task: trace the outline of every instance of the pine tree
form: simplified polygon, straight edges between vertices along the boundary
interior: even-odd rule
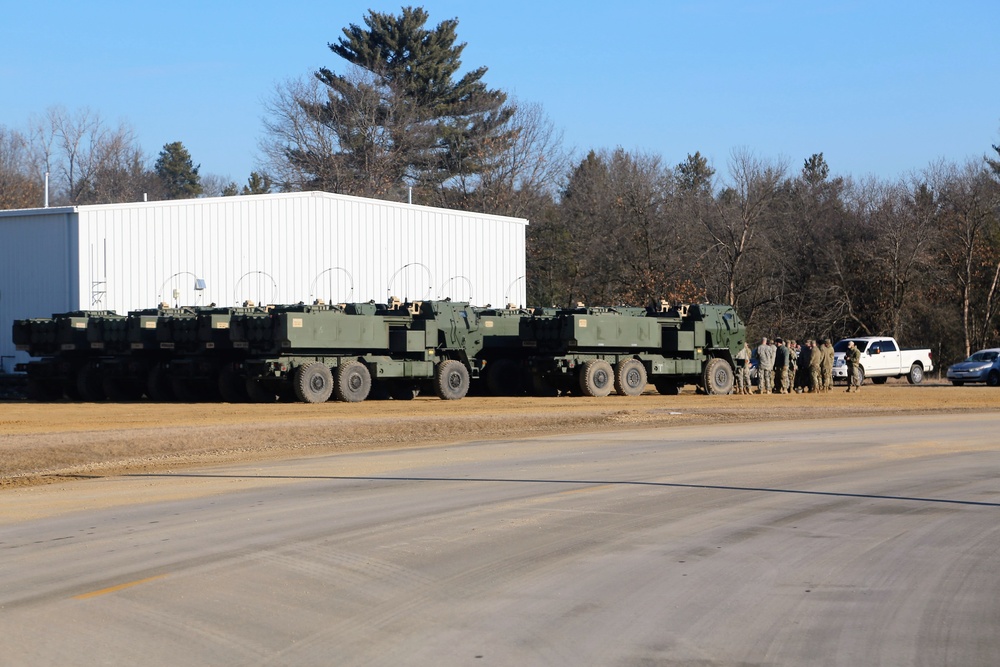
[[[195,166],[188,151],[180,141],[166,144],[160,153],[153,170],[163,186],[165,199],[178,199],[193,198],[203,193],[199,173],[200,165]]]
[[[494,156],[505,149],[516,136],[508,126],[515,109],[505,105],[506,96],[502,91],[488,89],[482,79],[488,69],[482,66],[457,78],[465,43],[456,43],[457,19],[445,20],[432,29],[425,28],[429,15],[423,8],[404,7],[400,15],[370,11],[363,27],[352,23],[329,49],[357,68],[354,74],[344,75],[323,67],[314,76],[330,89],[328,102],[302,105],[310,117],[331,127],[337,138],[339,150],[318,167],[315,155],[290,153],[289,158],[311,166],[320,187],[331,182],[342,191],[379,196],[403,185],[404,178],[417,187],[440,187],[452,178],[480,173]]]

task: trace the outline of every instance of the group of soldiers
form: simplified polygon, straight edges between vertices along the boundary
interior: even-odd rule
[[[809,339],[801,346],[794,340],[785,341],[781,338],[775,338],[773,343],[763,337],[761,344],[753,351],[746,342],[736,356],[736,379],[735,394],[804,393],[830,392],[833,387],[834,348],[829,338],[819,342]],[[754,356],[757,360],[757,392],[753,387],[750,370]],[[852,380],[849,384],[848,391],[859,391],[859,386]],[[849,367],[849,377],[853,380],[855,375]]]

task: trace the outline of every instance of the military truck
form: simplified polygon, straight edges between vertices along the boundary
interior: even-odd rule
[[[478,376],[481,366],[476,356],[483,343],[477,313],[467,302],[431,301],[405,303],[394,301],[389,304],[301,305],[274,307],[266,324],[256,318],[234,317],[230,335],[232,344],[246,350],[245,360],[234,365],[233,373],[243,379],[248,396],[254,401],[271,401],[288,394],[304,402],[324,402],[332,396],[338,400],[352,402],[364,401],[375,387],[377,394],[407,400],[428,389],[447,401],[465,397],[472,379]]]
[[[616,307],[556,309],[540,309],[519,317],[507,311],[488,311],[481,318],[495,333],[487,335],[481,355],[485,363],[488,390],[495,394],[526,393],[553,395],[561,393],[600,397],[609,395],[613,389],[618,395],[639,395],[650,382],[663,394],[676,395],[682,386],[693,383],[705,394],[726,394],[732,391],[734,376],[734,357],[746,339],[745,329],[734,309],[728,306],[701,304],[671,306],[661,303],[657,308]]]
[[[170,308],[167,304],[122,316],[110,311],[82,311],[14,322],[14,343],[37,359],[25,365],[30,397],[40,400],[135,400],[145,396],[155,401],[256,401],[296,400],[315,404],[333,398],[351,403],[376,398],[411,399],[423,391],[451,401],[465,396],[474,382],[493,395],[517,394],[606,396],[613,390],[622,395],[640,395],[650,382],[663,394],[676,394],[684,384],[694,384],[708,394],[729,393],[733,384],[733,357],[745,340],[745,329],[732,307],[700,304],[656,308],[479,308],[451,300],[404,303],[392,299],[388,304],[362,303],[329,305],[321,303],[259,307],[249,303],[237,308],[198,307]]]

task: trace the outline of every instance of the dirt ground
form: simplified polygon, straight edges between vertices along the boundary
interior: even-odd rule
[[[358,404],[252,404],[58,403],[0,402],[0,489],[128,473],[176,470],[191,466],[322,455],[331,453],[421,446],[431,444],[509,438],[558,433],[759,420],[823,418],[906,413],[994,411],[1000,409],[1000,389],[974,386],[960,387],[931,383],[915,386],[892,381],[882,386],[866,385],[859,394],[847,394],[842,386],[826,394],[747,396],[702,396],[688,389],[677,396],[662,396],[652,391],[640,397],[485,398],[471,396],[456,402],[422,397],[412,401],[368,401]]]

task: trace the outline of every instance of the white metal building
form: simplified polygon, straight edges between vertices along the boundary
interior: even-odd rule
[[[113,310],[121,314],[166,302],[172,305],[238,305],[249,299],[259,304],[365,301],[385,302],[389,296],[412,300],[448,298],[480,304],[525,303],[525,219],[462,212],[318,192],[306,192],[106,205],[0,211],[0,353],[7,371],[28,357],[14,350],[11,333],[13,320],[80,310]]]

